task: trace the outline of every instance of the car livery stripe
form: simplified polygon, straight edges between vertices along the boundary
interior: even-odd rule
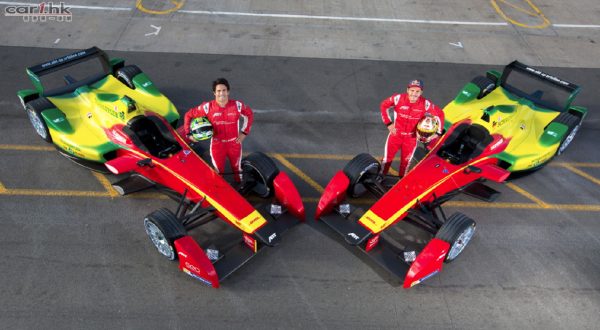
[[[221,214],[230,222],[244,232],[251,234],[268,222],[265,218],[256,210],[240,220],[234,216],[224,207],[199,189],[192,183],[160,162],[154,162],[154,166],[159,166],[184,183],[191,189],[204,198]],[[129,151],[143,158],[147,158],[147,156],[135,150],[129,149]]]
[[[391,225],[403,214],[413,207],[416,202],[426,196],[432,191],[442,184],[453,177],[457,173],[461,172],[469,165],[475,165],[489,159],[489,157],[484,157],[472,163],[462,167],[440,180],[418,196],[418,197],[407,203],[389,218],[388,219],[384,219],[371,210],[369,210],[359,219],[359,223],[363,225],[373,233],[376,234],[384,230]]]

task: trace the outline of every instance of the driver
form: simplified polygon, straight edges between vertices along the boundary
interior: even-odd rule
[[[430,141],[441,135],[444,121],[444,113],[440,108],[427,99],[422,97],[423,89],[423,82],[420,80],[411,80],[408,85],[405,93],[397,93],[383,100],[380,105],[380,109],[383,122],[387,126],[389,133],[386,141],[383,159],[382,160],[382,174],[386,175],[388,172],[395,154],[399,151],[401,156],[399,170],[399,176],[403,177],[406,173],[417,146],[417,139],[416,128],[418,123],[425,115],[429,114],[437,121],[438,127],[436,134],[429,139]],[[393,117],[389,116],[388,109],[393,108]]]
[[[234,174],[234,179],[236,183],[240,183],[242,176],[241,172],[242,142],[249,133],[253,120],[253,113],[250,107],[240,101],[229,99],[230,87],[228,81],[224,78],[218,78],[212,83],[212,88],[215,100],[203,103],[196,107],[189,109],[184,118],[184,124],[185,136],[190,136],[190,124],[193,119],[199,117],[207,117],[213,128],[213,134],[210,147],[210,153],[213,165],[219,174],[225,172],[225,160],[228,158]],[[240,119],[244,120],[240,125]],[[195,140],[192,135],[191,139]]]

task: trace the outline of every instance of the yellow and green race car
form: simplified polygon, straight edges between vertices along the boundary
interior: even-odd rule
[[[571,105],[580,90],[579,86],[547,73],[519,62],[515,61],[505,67],[502,73],[494,70],[488,71],[485,76],[477,76],[460,91],[453,101],[444,108],[446,130],[455,123],[468,118],[474,123],[482,125],[492,134],[500,134],[510,142],[504,151],[495,156],[500,160],[499,165],[511,172],[534,170],[546,164],[556,155],[562,154],[575,136],[588,112],[587,108]]]
[[[171,101],[158,90],[150,79],[135,65],[124,65],[124,60],[117,58],[109,59],[106,53],[95,46],[28,68],[27,73],[35,89],[19,90],[18,95],[37,134],[48,143],[53,143],[62,154],[82,165],[101,171],[107,171],[102,164],[116,157],[116,152],[120,147],[109,139],[109,128],[128,123],[133,118],[144,114],[150,111],[164,117],[174,128],[179,118],[179,114]]]

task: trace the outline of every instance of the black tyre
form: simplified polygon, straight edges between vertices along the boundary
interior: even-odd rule
[[[271,158],[262,152],[255,152],[242,159],[241,165],[242,169],[245,176],[244,180],[247,181],[253,180],[256,184],[254,185],[253,190],[259,197],[266,198],[272,196],[274,192],[273,181],[279,173],[279,170],[277,166]]]
[[[117,70],[115,74],[116,78],[131,89],[135,89],[135,87],[133,83],[133,78],[138,75],[142,73],[141,69],[135,65],[127,65]]]
[[[38,135],[46,142],[51,143],[52,139],[47,125],[44,119],[41,114],[45,110],[55,108],[55,107],[50,101],[45,98],[39,98],[29,102],[25,104],[25,109],[32,125]]]
[[[453,213],[441,227],[435,236],[435,237],[444,241],[450,244],[450,249],[446,257],[445,262],[448,263],[457,258],[459,254],[463,251],[468,244],[475,233],[476,225],[475,221],[463,214],[459,213]]]
[[[381,164],[372,155],[365,153],[361,153],[354,157],[351,161],[347,163],[343,170],[347,177],[349,178],[350,182],[347,192],[352,197],[358,197],[364,194],[366,190],[363,183],[366,177],[370,175],[378,175],[381,169]]]
[[[556,155],[562,154],[567,148],[579,130],[581,125],[581,119],[573,114],[567,113],[562,113],[552,121],[566,125],[568,128],[567,132],[561,141],[558,149]]]
[[[186,235],[186,230],[171,211],[165,208],[161,208],[147,215],[144,220],[144,226],[147,234],[154,245],[158,249],[159,253],[163,255],[168,259],[172,261],[177,259],[177,253],[174,245],[174,241]]]
[[[486,77],[481,76],[477,76],[470,82],[476,85],[480,90],[479,95],[478,93],[477,99],[480,99],[484,97],[496,88],[496,86],[495,82],[490,79]]]

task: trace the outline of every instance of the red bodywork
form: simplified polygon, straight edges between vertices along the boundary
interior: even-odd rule
[[[461,164],[454,164],[437,154],[446,140],[460,124],[471,124],[468,119],[455,124],[436,144],[430,151],[406,176],[401,179],[367,210],[357,222],[369,234],[365,235],[371,239],[356,241],[367,254],[374,249],[379,240],[378,235],[386,229],[404,219],[411,210],[418,209],[420,205],[434,202],[438,198],[446,194],[460,189],[481,178],[499,182],[504,182],[511,173],[497,166],[498,159],[491,157],[505,149],[509,141],[500,135],[491,135],[493,139],[479,155]],[[412,263],[404,281],[404,287],[410,287],[420,282],[441,270],[443,262],[449,249],[449,244],[434,237],[425,247]],[[328,184],[317,206],[316,215],[317,220],[328,214],[343,201],[350,181],[343,171],[339,171]]]
[[[220,217],[244,233],[244,239],[254,240],[251,235],[267,224],[266,219],[235,189],[221,176],[190,148],[186,140],[179,135],[168,123],[165,119],[154,113],[146,112],[146,117],[154,117],[159,119],[169,131],[171,136],[181,148],[177,152],[162,158],[156,157],[136,145],[124,130],[124,125],[120,124],[105,130],[112,142],[121,146],[117,151],[117,157],[104,164],[113,174],[119,174],[135,172],[155,183],[168,188],[182,195],[185,193],[186,198],[193,203],[202,202],[203,206],[213,206]],[[200,246],[188,235],[175,241],[175,246],[179,255],[180,267],[186,273],[214,287],[219,287],[218,277],[212,264]],[[274,181],[275,199],[293,215],[304,221],[305,213],[304,206],[297,190],[292,181],[284,172],[279,172]],[[146,164],[139,163],[146,160]],[[255,247],[253,253],[257,252]]]

